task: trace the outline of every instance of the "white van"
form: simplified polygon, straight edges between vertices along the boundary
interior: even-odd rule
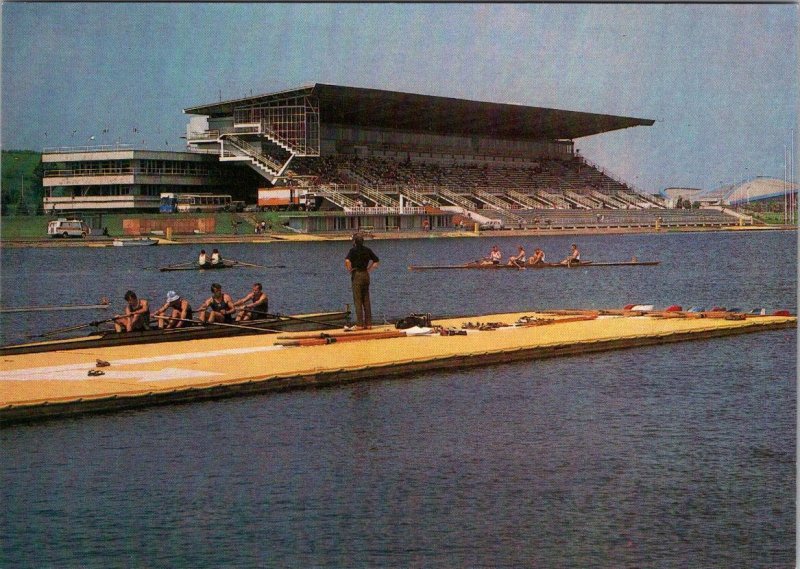
[[[503,224],[501,220],[497,219],[489,219],[481,224],[480,222],[479,228],[482,230],[499,230],[503,229]]]
[[[48,222],[48,233],[52,238],[61,237],[65,238],[70,237],[79,237],[84,238],[91,234],[91,229],[86,223],[78,219],[72,219],[60,218],[56,220]]]

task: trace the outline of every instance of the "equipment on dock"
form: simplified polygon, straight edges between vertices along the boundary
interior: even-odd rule
[[[514,264],[496,264],[478,261],[457,265],[412,265],[408,267],[411,271],[428,270],[453,269],[503,270],[502,269],[520,270],[533,269],[547,269],[554,268],[571,269],[595,267],[630,266],[654,266],[660,264],[660,261],[632,261],[610,262],[581,261],[580,263],[567,264],[555,263],[540,263],[533,265],[528,265],[518,266]]]
[[[277,316],[271,319],[255,320],[248,321],[244,324],[224,324],[218,323],[168,329],[154,329],[120,333],[106,330],[75,338],[0,346],[0,355],[8,355],[119,346],[178,341],[280,332],[318,330],[325,325],[340,328],[347,324],[350,314],[349,310],[288,316]],[[111,321],[107,320],[58,330],[39,335],[43,337],[94,326]]]

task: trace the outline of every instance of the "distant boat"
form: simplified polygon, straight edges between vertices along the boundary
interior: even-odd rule
[[[541,263],[533,265],[527,264],[520,266],[512,264],[494,264],[490,262],[477,261],[458,265],[412,265],[408,267],[411,271],[430,270],[453,269],[467,269],[496,270],[511,269],[515,270],[530,269],[536,270],[541,269],[559,268],[566,269],[570,268],[574,269],[596,267],[640,266],[655,266],[659,264],[659,261],[644,261],[633,260],[629,261],[607,262],[583,261],[569,265],[560,263]]]
[[[113,240],[113,246],[123,247],[136,246],[151,246],[158,245],[158,239],[152,238],[142,237],[144,238],[118,238]]]

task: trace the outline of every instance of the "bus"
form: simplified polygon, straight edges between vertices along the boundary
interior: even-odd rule
[[[160,193],[161,199],[159,209],[160,213],[190,213],[229,211],[233,206],[232,195],[214,194],[165,193]]]

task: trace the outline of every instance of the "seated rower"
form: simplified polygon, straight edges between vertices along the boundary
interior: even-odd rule
[[[166,316],[158,319],[158,328],[163,329],[181,328],[192,325],[191,321],[193,316],[193,311],[188,301],[182,298],[174,291],[169,291],[167,294],[166,303],[152,314],[156,317],[169,312]]]
[[[233,315],[236,310],[230,296],[222,291],[221,285],[217,283],[212,283],[211,288],[212,296],[205,301],[199,309],[200,317],[200,321],[204,323],[211,323],[220,322],[229,323],[233,322]]]
[[[141,330],[149,330],[150,316],[149,304],[147,300],[138,298],[134,291],[128,290],[124,297],[127,303],[125,310],[125,315],[115,315],[114,324],[116,332],[129,332]]]
[[[493,245],[491,250],[488,256],[482,260],[481,264],[493,264],[498,265],[502,260],[502,254],[497,245]]]
[[[581,262],[580,257],[580,252],[578,249],[577,245],[573,243],[571,246],[571,251],[569,256],[559,264],[570,266],[578,264]]]
[[[509,257],[508,265],[512,265],[516,266],[520,268],[524,267],[526,260],[526,252],[521,244],[518,248],[518,255]]]
[[[218,249],[214,248],[212,252],[210,260],[211,265],[217,265],[222,263],[222,259]]]
[[[268,313],[268,296],[263,292],[262,283],[254,283],[251,292],[247,295],[234,303],[234,307],[241,307],[240,312],[236,318],[237,321],[241,321],[258,320],[266,318]]]
[[[203,266],[207,264],[207,258],[206,253],[204,249],[203,248],[200,252],[198,259],[198,265]]]
[[[534,255],[528,259],[528,265],[540,265],[545,263],[545,255],[542,249],[536,248],[534,251]]]

